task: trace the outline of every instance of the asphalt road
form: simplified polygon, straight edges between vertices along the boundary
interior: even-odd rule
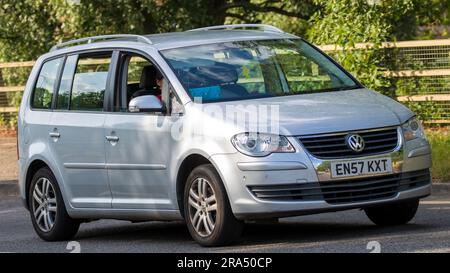
[[[380,246],[381,252],[450,252],[450,195],[441,195],[424,199],[416,217],[410,224],[398,227],[377,227],[370,223],[362,211],[355,210],[343,212],[281,219],[278,224],[269,224],[253,223],[247,224],[243,235],[239,243],[233,246],[214,248],[202,248],[192,241],[185,226],[180,222],[153,222],[134,224],[123,221],[104,220],[83,224],[75,240],[79,243],[81,252],[242,252],[370,252],[368,245]],[[56,242],[51,243],[40,240],[34,232],[27,212],[17,198],[5,197],[0,200],[0,252],[71,252],[67,249],[68,242]]]

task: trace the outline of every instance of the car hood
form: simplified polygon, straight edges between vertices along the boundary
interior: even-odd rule
[[[280,134],[287,135],[303,135],[367,129],[399,125],[406,121],[414,115],[408,108],[390,98],[368,89],[357,89],[345,91],[327,92],[248,100],[214,103],[214,106],[219,106],[227,115],[228,122],[236,122],[235,118],[227,112],[231,108],[240,115],[245,114],[250,115],[265,108],[268,114],[267,116],[260,114],[257,122],[252,124],[246,123],[247,128],[239,128],[244,131],[254,131],[255,126],[258,126],[257,132],[273,132],[274,127],[279,127]],[[266,124],[261,127],[261,123]]]

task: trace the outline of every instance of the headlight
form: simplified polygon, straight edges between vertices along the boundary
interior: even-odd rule
[[[268,155],[272,153],[286,153],[295,152],[295,148],[291,144],[285,136],[274,135],[270,134],[254,133],[242,133],[236,135],[232,137],[231,141],[235,148],[242,153],[251,156],[259,157]]]
[[[402,125],[403,134],[406,141],[412,140],[418,138],[425,138],[425,134],[423,128],[421,124],[416,118],[412,118]]]

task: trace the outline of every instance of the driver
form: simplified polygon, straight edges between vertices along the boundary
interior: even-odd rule
[[[153,95],[157,97],[161,100],[161,93],[163,86],[164,78],[160,72],[156,67],[152,66],[147,66],[143,68],[140,81],[140,90],[134,92],[131,98],[135,98],[140,96],[149,95]]]
[[[159,70],[156,73],[155,77],[157,88],[156,86],[155,94],[161,102],[162,100],[162,95],[161,97],[162,91],[162,90],[164,82],[164,78],[162,74],[161,74]]]

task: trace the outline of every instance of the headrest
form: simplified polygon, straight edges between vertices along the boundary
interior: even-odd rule
[[[148,65],[150,66],[145,66],[142,71],[140,81],[139,88],[149,90],[153,90],[156,86],[156,76],[157,70],[154,66]]]

